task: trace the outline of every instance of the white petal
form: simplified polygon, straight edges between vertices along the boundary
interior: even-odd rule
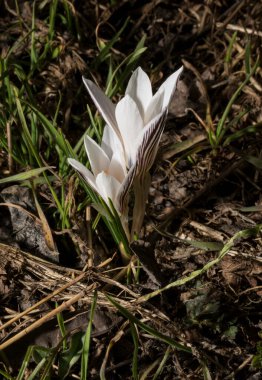
[[[141,114],[142,118],[144,118],[145,112],[152,97],[152,88],[150,80],[147,74],[139,67],[133,72],[133,73],[128,83],[125,94],[131,96],[135,102],[136,102]]]
[[[83,77],[83,81],[89,93],[97,108],[101,114],[107,124],[113,128],[118,136],[120,137],[119,130],[118,132],[115,116],[115,106],[111,101],[96,84],[89,80]]]
[[[101,147],[105,152],[110,160],[111,161],[109,166],[108,173],[114,176],[121,182],[122,182],[126,173],[126,165],[123,147],[121,143],[115,133],[113,129],[106,125],[104,129]]]
[[[107,155],[110,161],[115,151],[122,152],[123,150],[123,148],[121,142],[112,128],[111,128],[107,125],[106,124],[104,128],[102,140],[101,147]]]
[[[150,169],[153,164],[157,151],[160,139],[165,125],[165,121],[167,113],[167,109],[160,114],[155,117],[148,125],[144,127],[143,131],[140,135],[138,141],[138,145],[136,159],[136,176],[144,176],[146,172]]]
[[[167,107],[168,107],[174,93],[178,79],[183,70],[183,66],[167,78],[165,82],[161,85],[158,91],[160,91],[158,92],[164,91],[164,97],[162,106],[162,110]]]
[[[132,185],[136,174],[137,168],[136,162],[129,170],[125,178],[120,187],[118,195],[119,207],[121,213],[125,212],[126,207],[127,209],[129,191]]]
[[[96,191],[97,191],[97,187],[95,182],[95,178],[93,174],[81,163],[74,159],[70,158],[68,158],[68,162],[72,167],[78,171],[90,186]]]
[[[135,143],[138,136],[143,128],[143,121],[137,105],[132,98],[128,94],[122,99],[120,101],[116,107],[116,118],[118,125],[120,131],[123,139],[128,168],[130,167],[135,158],[136,150],[136,145]]]
[[[148,172],[152,165],[154,161],[157,150],[159,143],[164,127],[167,113],[167,109],[158,115],[141,131],[140,135],[137,140],[137,150],[136,159],[134,163],[130,168],[123,182],[122,183],[118,194],[119,206],[121,212],[124,210],[128,201],[128,197],[129,191],[137,177],[140,177],[140,180],[144,181],[148,176]],[[136,223],[133,222],[133,226],[137,227]],[[141,211],[141,216],[143,213],[141,209]],[[140,224],[142,219],[140,218]]]
[[[113,204],[117,211],[119,211],[119,205],[117,197],[121,184],[113,177],[109,175],[104,172],[101,172],[96,178],[96,183],[98,190],[99,193],[106,203],[109,205],[108,197],[112,200]]]
[[[147,124],[155,117],[163,111],[163,107],[162,107],[164,99],[165,93],[164,95],[164,90],[160,91],[157,91],[157,92],[153,97],[151,100],[149,105],[146,111],[145,117],[144,119],[144,123]]]
[[[88,136],[86,136],[84,140],[85,147],[91,167],[95,177],[102,171],[107,171],[110,163],[109,159],[103,150],[93,139]]]
[[[124,167],[123,165],[122,156],[116,151],[113,155],[108,170],[108,174],[113,176],[114,177],[121,183],[122,183],[127,173],[125,166]],[[125,161],[124,164],[125,165]]]

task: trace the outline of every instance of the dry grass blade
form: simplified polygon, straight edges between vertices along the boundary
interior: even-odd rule
[[[100,369],[100,378],[103,380],[107,379],[106,378],[105,375],[106,367],[109,357],[111,351],[114,346],[123,336],[125,332],[124,331],[128,325],[129,323],[129,321],[127,321],[123,323],[121,327],[116,334],[110,341],[107,347],[107,348],[102,365]]]
[[[27,315],[31,312],[38,307],[63,291],[74,284],[75,284],[81,280],[89,274],[85,273],[82,273],[73,280],[66,284],[60,287],[49,295],[45,297],[31,307],[30,307],[22,312],[17,314],[14,318],[11,319],[7,322],[0,326],[0,331],[6,328],[21,318]]]
[[[0,345],[0,350],[4,350],[6,348],[10,345],[16,342],[20,339],[46,322],[59,313],[68,308],[75,303],[81,299],[84,295],[84,290],[67,301],[65,301],[59,306],[55,309],[48,313],[38,320],[33,323],[25,329],[20,332],[11,338]],[[90,287],[86,289],[89,290],[93,290],[94,286],[95,285],[90,285]]]

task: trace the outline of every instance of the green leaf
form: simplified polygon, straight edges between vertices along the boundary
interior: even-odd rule
[[[219,242],[213,242],[199,241],[183,239],[178,239],[185,243],[194,247],[202,249],[208,251],[218,251],[222,249],[223,248],[223,244]]]
[[[112,214],[110,214],[109,210],[102,206],[104,205],[97,203],[93,203],[91,204],[94,209],[102,216],[106,218],[108,221],[113,222]]]
[[[223,247],[216,258],[210,261],[200,269],[194,271],[187,276],[185,276],[169,284],[162,288],[152,292],[144,296],[141,296],[136,303],[145,302],[154,297],[171,288],[181,286],[208,271],[210,268],[219,263],[232,247],[235,243],[235,240],[242,239],[258,234],[262,228],[262,224],[255,225],[255,227],[237,232],[234,236],[230,238],[226,244]]]
[[[64,137],[61,131],[57,131],[57,130],[54,124],[47,119],[39,110],[30,104],[27,104],[32,110],[36,115],[42,123],[43,127],[48,134],[51,135],[52,139],[59,147],[63,152],[66,157],[68,157],[77,158],[71,146],[67,140]]]
[[[262,205],[257,205],[255,206],[245,207],[238,209],[242,212],[261,212],[262,210]]]
[[[262,122],[260,122],[254,125],[251,125],[236,132],[232,134],[224,140],[223,146],[227,146],[228,145],[233,141],[238,139],[247,134],[256,133],[257,133],[261,130],[262,126]]]
[[[142,322],[133,315],[126,309],[119,304],[114,298],[108,295],[105,295],[108,299],[121,313],[123,315],[132,323],[137,325],[145,331],[154,337],[168,344],[174,348],[183,351],[190,353],[192,353],[192,351],[190,348],[183,345],[175,341],[174,339],[159,332],[158,331]]]
[[[257,345],[257,354],[253,356],[253,358],[251,363],[253,368],[260,369],[262,369],[262,342],[258,342]]]
[[[29,170],[25,172],[21,173],[11,176],[1,179],[0,180],[0,184],[9,183],[9,182],[24,181],[39,176],[39,174],[40,174],[46,170],[48,170],[55,167],[48,166],[47,167],[43,167]]]
[[[262,169],[262,160],[261,158],[253,157],[255,156],[250,156],[246,155],[248,156],[243,156],[243,158],[254,166],[258,169]]]
[[[0,373],[3,377],[4,379],[11,380],[17,380],[14,378],[6,372],[0,369]]]
[[[248,41],[245,51],[245,66],[246,74],[249,75],[251,70],[251,46],[250,41]]]
[[[82,351],[83,346],[84,334],[83,332],[76,332],[72,337],[69,348],[65,351],[64,351],[59,355],[58,362],[58,378],[62,380],[65,379],[73,365],[80,359]]]
[[[84,337],[83,348],[82,352],[81,365],[81,380],[86,380],[88,375],[88,364],[90,348],[92,327],[94,316],[96,306],[97,298],[97,292],[95,291],[89,317],[89,321],[85,336]]]
[[[157,370],[156,371],[152,380],[156,380],[162,372],[165,367],[166,362],[170,354],[171,348],[172,347],[168,346],[164,355],[161,361]]]
[[[96,59],[95,64],[96,65],[100,64],[107,58],[109,53],[110,53],[110,50],[113,46],[118,40],[120,36],[126,27],[129,21],[129,18],[127,18],[123,26],[122,27],[114,36],[108,43],[103,45],[101,50],[99,54]]]
[[[48,35],[50,40],[52,40],[54,36],[55,32],[55,21],[57,13],[57,8],[58,0],[53,0],[50,4],[49,24],[49,28]]]
[[[32,346],[32,355],[35,362],[38,363],[43,359],[45,359],[49,357],[51,355],[52,351],[51,349],[39,346]]]
[[[225,58],[225,63],[229,64],[232,58],[232,52],[234,44],[236,40],[237,34],[236,30],[233,34],[228,47]]]
[[[224,330],[223,336],[227,337],[228,339],[233,340],[236,338],[236,334],[238,333],[238,327],[234,325],[231,325],[225,332]]]
[[[39,379],[39,375],[40,371],[43,367],[46,364],[47,360],[46,358],[43,358],[37,365],[34,369],[30,375],[27,379],[28,380],[32,380],[37,379],[37,380]]]
[[[248,75],[247,74],[246,78],[240,85],[232,96],[227,105],[222,116],[219,121],[217,126],[216,135],[217,144],[219,144],[219,143],[225,132],[225,127],[224,127],[226,120],[233,105],[236,100],[240,94],[242,90],[256,71],[259,66],[259,57],[258,57],[252,69]]]
[[[67,348],[67,343],[65,338],[67,334],[64,321],[63,315],[62,313],[58,313],[57,315],[57,319],[58,323],[62,338],[63,338],[63,350],[66,350]],[[56,302],[56,307],[58,306]]]
[[[136,327],[131,321],[130,323],[131,333],[133,340],[134,344],[134,348],[132,364],[132,379],[137,380],[138,380],[138,359],[139,341]]]

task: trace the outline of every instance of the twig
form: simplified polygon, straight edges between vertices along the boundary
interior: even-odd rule
[[[60,293],[72,285],[76,283],[82,279],[88,274],[86,273],[82,273],[82,274],[75,278],[75,279],[56,290],[49,295],[45,297],[41,300],[22,312],[18,314],[13,318],[1,326],[0,327],[0,331],[6,328],[10,325],[12,324],[22,317],[28,314],[42,304],[46,302],[56,295]]]
[[[219,22],[217,23],[216,24],[217,28],[225,28],[229,30],[236,31],[246,34],[256,35],[257,36],[262,37],[262,31],[258,31],[250,28],[245,28],[238,25],[228,24],[225,27],[224,24]]]
[[[31,332],[46,322],[54,316],[61,312],[65,309],[70,307],[71,305],[75,303],[84,296],[85,293],[86,292],[82,291],[76,295],[69,300],[62,303],[61,305],[45,315],[40,319],[36,321],[22,331],[17,334],[2,344],[0,346],[0,350],[3,350],[29,333]],[[92,290],[93,286],[92,284],[87,290]]]

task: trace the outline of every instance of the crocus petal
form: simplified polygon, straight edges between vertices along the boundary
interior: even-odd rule
[[[126,165],[123,147],[121,143],[115,133],[113,129],[106,125],[104,128],[102,142],[101,147],[107,155],[110,161],[109,170],[108,168],[108,173],[114,176],[121,182],[126,174],[127,170],[126,169]]]
[[[132,166],[135,159],[136,150],[136,146],[135,142],[138,136],[143,129],[143,121],[137,105],[133,99],[128,95],[120,100],[116,107],[116,118],[118,125],[120,131],[123,139],[128,167]]]
[[[133,72],[133,73],[128,83],[125,94],[131,96],[134,101],[136,102],[142,117],[143,119],[146,110],[150,101],[152,97],[152,88],[150,80],[147,74],[139,67]]]
[[[164,97],[162,106],[162,110],[167,107],[168,107],[174,93],[178,79],[183,70],[183,66],[176,71],[176,72],[169,76],[166,80],[160,87],[157,92],[165,91],[164,92]],[[156,92],[155,96],[157,94]]]
[[[165,125],[165,121],[167,114],[167,109],[160,114],[155,117],[148,125],[144,127],[143,131],[139,137],[137,152],[136,159],[136,176],[145,176],[145,173],[150,169],[153,164],[157,151],[160,139]]]
[[[143,129],[138,138],[136,159],[132,166],[129,170],[124,180],[121,185],[118,195],[119,203],[119,207],[121,212],[125,209],[128,198],[128,194],[130,189],[131,188],[136,177],[146,178],[147,174],[153,163],[157,150],[160,139],[164,128],[167,111],[167,110],[158,115]]]
[[[121,143],[114,130],[107,125],[105,125],[103,132],[101,147],[107,155],[110,161],[115,151],[122,152],[123,155],[123,148]]]
[[[100,172],[96,178],[96,184],[100,195],[105,201],[109,206],[109,202],[108,197],[112,200],[113,204],[117,211],[119,210],[119,204],[117,198],[117,197],[121,184],[113,177],[104,172]]]
[[[93,174],[81,163],[74,159],[70,158],[68,158],[68,162],[73,168],[77,170],[89,185],[96,191],[98,191],[95,181],[95,178]]]
[[[133,183],[136,173],[136,164],[134,164],[129,170],[123,182],[122,183],[118,193],[119,209],[121,213],[125,213],[126,207],[127,209],[128,198],[128,194],[131,187]]]
[[[134,181],[134,191],[135,201],[133,209],[133,219],[132,224],[131,235],[132,237],[139,234],[140,231],[142,226],[146,208],[146,204],[148,197],[149,189],[151,181],[151,177],[149,173],[150,172],[146,172],[144,177],[137,177]]]
[[[144,119],[144,123],[147,124],[155,117],[163,111],[163,107],[162,107],[165,95],[163,90],[161,91],[157,91],[157,92],[153,97],[151,100],[147,109],[146,112]]]
[[[108,167],[109,167],[110,161],[109,159],[103,150],[93,139],[88,136],[86,136],[84,140],[85,147],[91,167],[93,173],[95,177],[102,171],[107,171]]]
[[[110,164],[108,170],[108,174],[113,176],[114,177],[121,183],[124,179],[127,173],[125,165],[123,168],[122,163],[122,158],[120,154],[116,151],[113,155],[112,160],[111,158]]]
[[[114,129],[114,130],[120,139],[121,141],[121,137],[117,127],[117,125],[115,117],[115,106],[111,101],[96,84],[89,80],[83,77],[83,81],[93,101],[107,124]]]

